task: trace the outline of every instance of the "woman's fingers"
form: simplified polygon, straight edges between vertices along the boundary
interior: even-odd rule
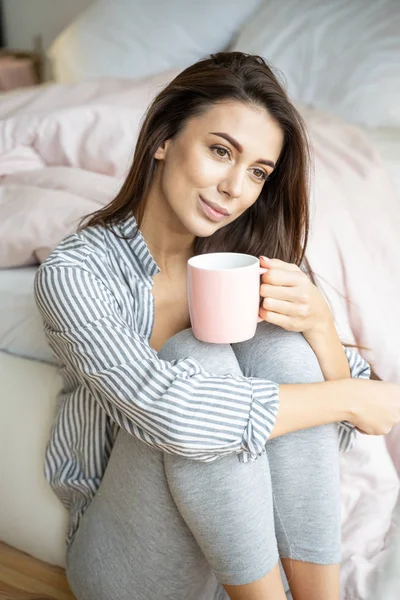
[[[281,314],[270,311],[268,311],[261,307],[259,310],[259,315],[262,320],[281,327],[289,331],[292,330],[292,326],[293,320],[291,317]]]
[[[261,279],[263,284],[268,284],[278,286],[287,286],[292,287],[300,284],[304,275],[301,271],[288,270],[280,268],[268,268],[268,271],[262,275]]]
[[[298,295],[296,287],[292,286],[276,286],[269,284],[261,284],[260,289],[260,295],[264,298],[270,297],[290,302],[294,302],[298,300]]]
[[[267,259],[264,257],[260,257],[260,263],[262,263],[261,266],[269,268],[279,268],[284,270],[295,271],[299,271],[300,269],[297,265],[283,261],[279,259]]]
[[[299,317],[303,318],[307,316],[306,313],[306,306],[296,304],[296,303],[269,297],[267,297],[262,301],[262,306],[265,310],[270,311],[284,315],[292,317]]]

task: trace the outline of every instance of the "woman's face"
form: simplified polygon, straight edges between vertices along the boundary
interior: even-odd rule
[[[225,101],[213,106],[201,115],[189,119],[180,133],[157,150],[155,157],[158,161],[158,183],[160,198],[179,230],[184,231],[198,237],[206,237],[235,220],[256,201],[264,185],[268,185],[266,178],[271,174],[278,159],[283,143],[283,134],[279,126],[264,109],[235,101]]]

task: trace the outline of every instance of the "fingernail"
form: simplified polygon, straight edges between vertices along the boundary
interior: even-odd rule
[[[262,256],[260,258],[265,261],[268,261],[270,259],[268,257]]]
[[[261,275],[269,271],[267,270],[269,269],[264,268],[260,268],[259,272],[260,274]]]

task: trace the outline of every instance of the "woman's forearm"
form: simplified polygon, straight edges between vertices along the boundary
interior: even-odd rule
[[[305,384],[280,384],[280,404],[274,428],[269,439],[297,430],[345,420],[351,420],[352,413],[350,409],[352,392],[351,387],[352,379],[339,380]]]
[[[321,370],[326,381],[331,380],[343,379],[351,377],[349,364],[335,326],[333,321],[329,320],[319,331],[310,335],[305,334],[304,336],[313,350],[318,360]]]

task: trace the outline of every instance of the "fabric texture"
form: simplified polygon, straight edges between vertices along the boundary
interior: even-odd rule
[[[264,0],[262,5],[242,28],[238,38],[229,49],[258,54],[269,60],[280,73],[290,95],[295,101],[338,115],[347,121],[370,127],[400,127],[400,5],[399,0],[304,0],[300,2],[296,0]]]
[[[191,357],[171,362],[161,360],[149,345],[154,315],[154,298],[151,292],[153,277],[159,270],[133,218],[129,217],[112,231],[99,227],[92,227],[66,238],[38,269],[34,284],[35,299],[43,318],[45,334],[59,365],[65,383],[60,399],[60,406],[46,452],[46,476],[63,503],[70,510],[71,518],[67,541],[71,539],[80,518],[100,484],[119,427],[165,452],[207,462],[234,452],[242,462],[254,460],[265,452],[265,444],[274,425],[279,403],[279,385],[272,380],[232,375],[217,375],[206,371]],[[370,367],[358,353],[346,349],[352,376],[369,378]],[[340,427],[340,446],[343,451],[353,446],[355,435],[355,428],[344,422]],[[127,236],[136,232],[134,238],[123,240],[114,233]]]

